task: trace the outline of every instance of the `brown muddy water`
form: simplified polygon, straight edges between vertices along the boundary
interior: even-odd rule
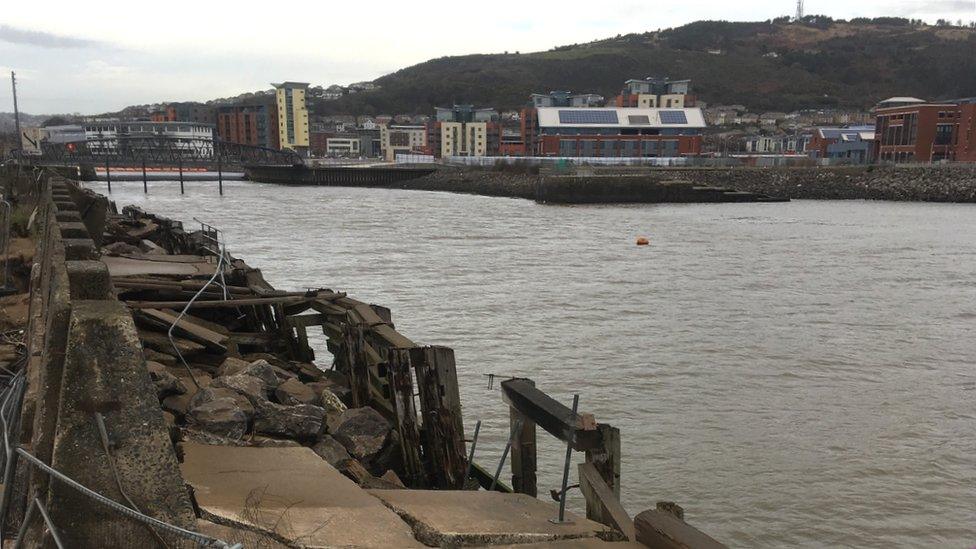
[[[523,200],[399,190],[275,186],[229,181],[221,199],[213,182],[188,182],[185,197],[174,182],[151,182],[146,196],[140,183],[114,183],[112,199],[188,222],[195,216],[225,230],[229,252],[262,269],[270,282],[283,290],[325,286],[392,308],[398,329],[416,341],[455,348],[468,435],[477,419],[485,421],[476,459],[493,471],[508,433],[508,412],[497,389],[488,391],[484,374],[531,376],[542,389],[569,404],[578,391],[582,409],[622,429],[624,506],[633,514],[668,499],[685,506],[687,521],[734,547],[973,547],[976,540],[976,205],[801,200],[786,204],[547,206]],[[540,430],[540,494],[559,486],[563,448]],[[634,246],[638,235],[650,238],[650,247]],[[104,182],[88,186],[104,193]],[[322,348],[319,363],[330,362]]]

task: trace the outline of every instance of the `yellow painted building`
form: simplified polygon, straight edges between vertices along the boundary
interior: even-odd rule
[[[272,85],[276,88],[276,99],[280,149],[291,149],[297,151],[304,151],[308,149],[310,143],[309,134],[309,118],[306,103],[306,97],[309,84],[297,82],[286,82]]]
[[[663,94],[659,95],[651,94],[638,94],[638,108],[684,108],[686,95],[682,94]]]
[[[487,122],[441,122],[441,157],[456,156],[486,156],[488,147],[487,140]]]

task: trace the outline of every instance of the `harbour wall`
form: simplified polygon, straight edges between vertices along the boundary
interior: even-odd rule
[[[652,189],[680,182],[699,187],[722,188],[788,199],[847,200],[851,199],[972,203],[976,202],[976,165],[932,165],[928,166],[894,167],[862,166],[852,167],[739,168],[697,168],[601,169],[581,170],[574,174],[543,173],[537,174],[475,169],[442,168],[429,175],[388,185],[397,188],[456,192],[522,198],[555,203],[589,203],[690,201],[685,199],[655,200],[661,193]]]

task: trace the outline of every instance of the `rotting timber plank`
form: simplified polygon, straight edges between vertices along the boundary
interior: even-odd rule
[[[572,444],[574,450],[581,451],[599,447],[602,443],[600,434],[591,414],[574,414],[571,409],[560,403],[532,385],[530,380],[514,378],[501,382],[502,396],[506,402],[548,432],[559,439]]]
[[[167,326],[171,326],[175,325],[174,331],[186,338],[206,346],[208,349],[216,351],[222,354],[227,352],[226,344],[228,340],[227,336],[213,331],[202,326],[196,325],[175,315],[156,309],[142,309],[140,313]]]
[[[471,463],[471,475],[479,484],[484,490],[490,490],[494,477],[493,473],[488,471],[482,466],[476,462]],[[513,489],[501,480],[498,480],[495,484],[494,490],[498,492],[507,493],[514,493]]]
[[[428,458],[429,476],[433,485],[442,489],[453,489],[460,485],[466,466],[466,456],[463,427],[454,353],[452,349],[440,346],[414,347],[410,351],[410,360],[416,375],[424,432],[424,454]]]
[[[587,518],[617,529],[631,542],[635,539],[634,525],[630,517],[620,503],[618,498],[604,481],[601,475],[592,462],[580,463],[578,467],[579,485],[587,504]],[[599,510],[594,516],[590,516],[590,510],[591,506]]]
[[[594,468],[619,502],[621,487],[620,479],[621,469],[620,432],[618,428],[605,424],[598,424],[597,429],[601,436],[601,445],[596,448],[586,450],[585,455],[586,462],[593,464]],[[599,507],[591,505],[591,501],[587,498],[587,518],[601,522],[598,517],[601,512]]]
[[[415,488],[423,488],[429,486],[420,453],[421,441],[416,405],[414,400],[411,364],[410,359],[410,349],[391,349],[388,354],[387,373],[395,417],[394,422],[399,435],[404,469],[408,486]]]
[[[728,549],[726,546],[678,518],[668,513],[656,510],[647,510],[637,515],[634,520],[634,524],[636,541],[652,549]]]
[[[515,435],[511,449],[512,487],[515,492],[526,494],[533,497],[537,497],[537,479],[536,426],[534,422],[514,407],[510,407],[510,428]],[[534,382],[530,380],[524,380],[533,386]],[[522,426],[516,431],[518,425]]]

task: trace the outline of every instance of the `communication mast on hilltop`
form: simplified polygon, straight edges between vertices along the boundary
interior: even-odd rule
[[[798,21],[802,20],[804,16],[804,0],[797,0],[797,3],[795,20]]]

